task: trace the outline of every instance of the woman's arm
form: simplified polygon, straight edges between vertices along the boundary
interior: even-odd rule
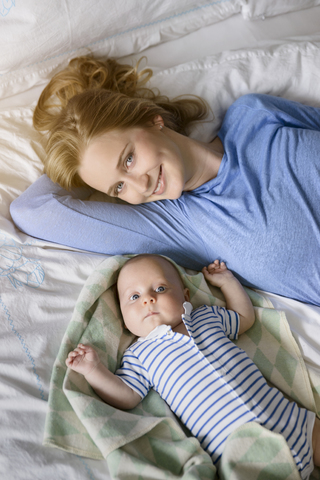
[[[193,230],[178,201],[163,201],[134,206],[128,204],[124,205],[86,200],[91,190],[79,189],[69,192],[53,182],[44,174],[11,204],[10,211],[13,219],[18,228],[31,236],[45,240],[88,251],[112,255],[148,253],[156,253],[169,256],[180,265],[197,270],[201,269],[203,264],[207,263],[205,249],[201,247],[199,237]]]

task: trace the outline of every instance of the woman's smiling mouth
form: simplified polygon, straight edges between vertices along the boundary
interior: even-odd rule
[[[161,195],[164,191],[164,187],[165,189],[163,174],[162,170],[162,166],[161,164],[157,185],[155,189],[152,194],[154,195],[156,194]]]

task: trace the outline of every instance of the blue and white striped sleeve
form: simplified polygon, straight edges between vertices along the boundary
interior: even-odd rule
[[[138,357],[132,352],[128,349],[124,354],[122,360],[121,366],[115,373],[118,377],[132,389],[141,396],[142,400],[144,398],[152,387],[149,381],[149,376],[147,371],[140,361]]]
[[[237,312],[223,308],[223,307],[216,306],[212,308],[214,308],[215,312],[220,320],[224,332],[227,337],[233,340],[237,340],[240,326],[240,320],[239,315]]]

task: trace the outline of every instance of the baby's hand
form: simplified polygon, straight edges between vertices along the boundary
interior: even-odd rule
[[[78,344],[77,348],[70,352],[66,360],[66,365],[73,370],[85,376],[92,372],[97,366],[100,362],[99,356],[95,350],[91,347],[87,345],[82,344]]]
[[[211,285],[216,286],[220,288],[226,283],[235,278],[234,277],[231,271],[229,271],[225,263],[218,260],[216,260],[207,267],[202,268],[202,272],[205,278]]]

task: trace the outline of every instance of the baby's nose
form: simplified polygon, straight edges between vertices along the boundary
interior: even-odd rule
[[[143,301],[145,305],[149,304],[150,302],[151,304],[156,302],[155,296],[151,295],[147,295],[145,296]]]

